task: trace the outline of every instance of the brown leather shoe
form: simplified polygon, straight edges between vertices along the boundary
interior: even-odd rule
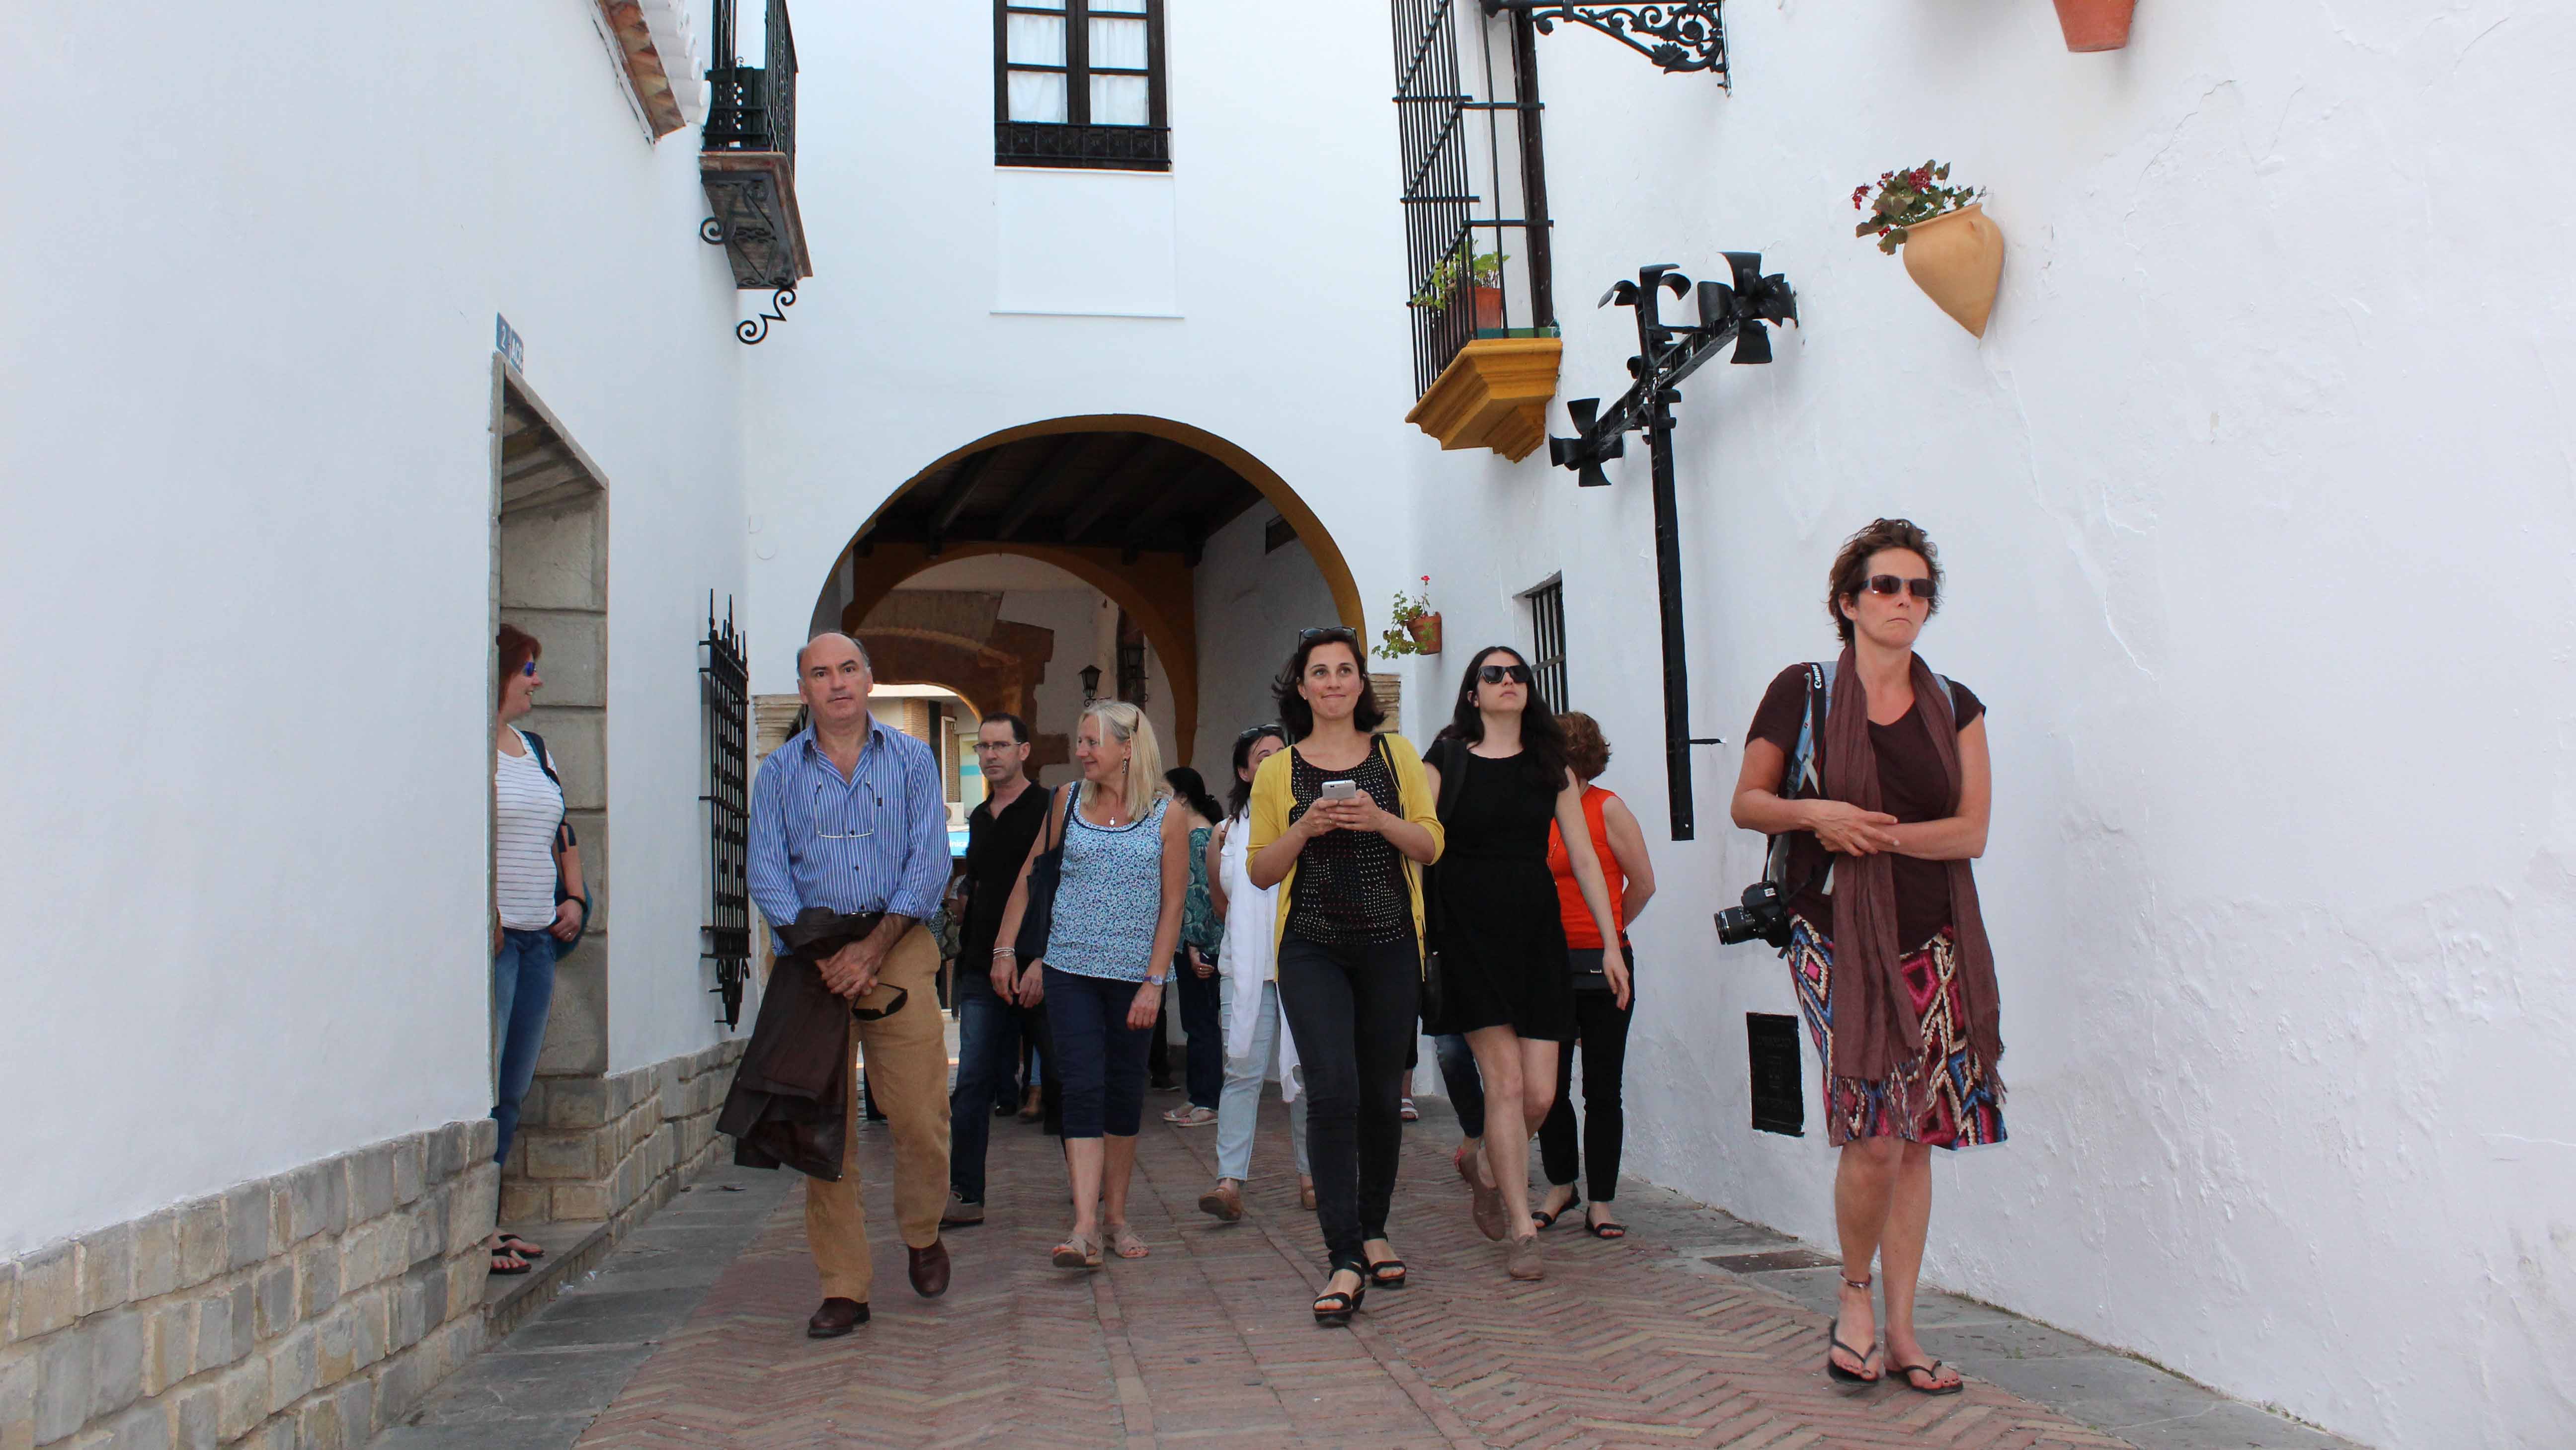
[[[847,1335],[860,1325],[868,1322],[870,1315],[869,1307],[866,1303],[845,1298],[826,1298],[808,1322],[806,1333],[809,1338],[824,1339]]]
[[[945,1293],[951,1281],[951,1261],[943,1239],[923,1249],[908,1249],[910,1282],[918,1294],[926,1298],[935,1298]]]
[[[1220,1180],[1217,1186],[1198,1199],[1198,1208],[1223,1222],[1231,1223],[1240,1221],[1245,1215],[1240,1193],[1233,1180]]]

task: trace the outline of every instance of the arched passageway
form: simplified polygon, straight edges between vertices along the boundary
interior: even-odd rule
[[[1339,548],[1295,489],[1252,455],[1212,433],[1151,415],[1102,414],[1046,420],[992,433],[930,461],[858,528],[817,605],[817,625],[836,625],[866,642],[881,680],[946,682],[982,710],[1024,715],[1037,726],[1036,766],[1063,762],[1070,716],[1061,693],[1086,665],[1099,670],[1099,693],[1140,700],[1170,737],[1171,763],[1188,763],[1208,747],[1198,731],[1214,674],[1213,725],[1230,734],[1239,715],[1267,718],[1258,676],[1296,627],[1334,619],[1361,628],[1360,593]],[[1052,615],[1004,600],[1050,590],[1089,591],[1099,603],[1090,626],[1059,606]],[[1043,710],[1040,685],[1055,681]]]

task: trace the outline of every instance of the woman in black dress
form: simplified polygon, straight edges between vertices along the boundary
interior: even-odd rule
[[[1509,647],[1491,645],[1472,657],[1461,681],[1454,716],[1424,758],[1430,786],[1442,809],[1447,844],[1437,867],[1443,1011],[1433,1031],[1463,1033],[1474,1053],[1486,1097],[1487,1128],[1470,1187],[1480,1198],[1499,1189],[1510,1231],[1505,1267],[1515,1279],[1543,1277],[1528,1199],[1529,1139],[1552,1107],[1559,1052],[1576,1028],[1573,987],[1547,847],[1552,822],[1571,840],[1588,839],[1580,784],[1567,766],[1564,734],[1546,703],[1535,695],[1527,662]],[[1581,895],[1608,943],[1618,941],[1617,925],[1597,859],[1578,851],[1572,863]],[[1631,1000],[1628,967],[1618,946],[1604,947],[1603,969],[1622,1009]]]

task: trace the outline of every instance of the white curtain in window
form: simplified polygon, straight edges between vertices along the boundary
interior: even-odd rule
[[[1015,64],[1049,65],[1060,66],[1066,64],[1066,21],[1060,16],[1014,14],[1009,15],[1006,35],[1008,60]]]
[[[1108,75],[1096,74],[1090,77],[1091,121],[1096,124],[1142,126],[1150,123],[1150,99],[1147,79],[1140,76]]]
[[[1097,74],[1099,68],[1144,70],[1148,65],[1146,21],[1140,20],[1095,18],[1089,21],[1090,64],[1096,69],[1090,80],[1091,119],[1095,124],[1144,125],[1150,122],[1149,83],[1143,76]],[[1114,8],[1121,0],[1095,0],[1094,11]],[[1143,0],[1128,0],[1141,12]]]
[[[1067,78],[1062,73],[1018,71],[1009,72],[1008,85],[1009,119],[1019,122],[1063,124],[1069,121]]]
[[[1093,14],[1119,13],[1143,15],[1147,12],[1147,0],[1092,0],[1086,9]]]

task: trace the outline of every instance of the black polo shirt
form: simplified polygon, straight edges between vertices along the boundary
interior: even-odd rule
[[[960,948],[961,973],[988,974],[1000,924],[1019,874],[1046,820],[1051,793],[1032,782],[996,816],[988,799],[969,814],[965,871],[969,895]]]

